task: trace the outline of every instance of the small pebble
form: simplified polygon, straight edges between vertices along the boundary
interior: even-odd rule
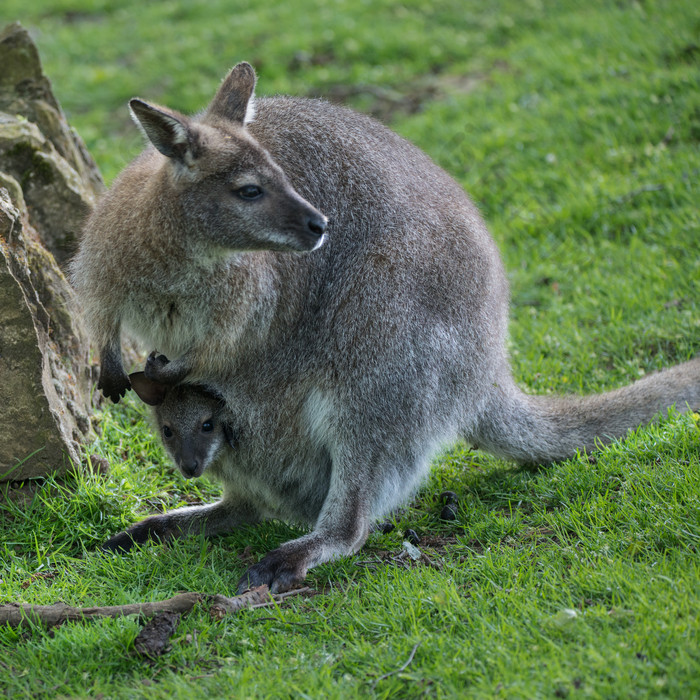
[[[420,550],[408,541],[405,541],[403,544],[404,551],[406,551],[410,558],[415,561],[419,561],[422,557],[422,554]]]
[[[457,519],[458,497],[454,491],[443,491],[439,496],[440,500],[445,504],[441,511],[440,516],[441,519],[447,521],[453,521]]]

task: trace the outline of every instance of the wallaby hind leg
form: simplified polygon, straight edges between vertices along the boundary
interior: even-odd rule
[[[272,593],[282,592],[305,579],[308,569],[339,557],[352,554],[359,550],[366,540],[370,524],[358,518],[347,530],[341,526],[338,530],[325,528],[317,529],[305,536],[285,543],[267,554],[256,564],[250,567],[240,579],[238,587],[238,594],[260,585],[267,585]]]
[[[143,544],[150,540],[164,541],[202,533],[207,537],[228,532],[238,525],[245,523],[255,523],[261,519],[255,507],[237,499],[225,499],[213,504],[180,508],[163,514],[151,516],[135,524],[126,530],[113,536],[102,545],[101,550],[116,552],[127,552],[135,546]]]
[[[428,460],[423,450],[416,450],[389,443],[382,446],[382,453],[369,455],[364,443],[357,448],[338,449],[333,464],[330,487],[313,531],[307,535],[283,544],[263,557],[259,562],[248,569],[239,582],[239,592],[266,583],[272,592],[280,592],[303,580],[310,568],[337,558],[355,553],[363,546],[374,521],[394,508],[414,490],[428,467]]]
[[[329,494],[330,506],[328,498],[317,524],[313,531],[309,534],[283,544],[263,557],[259,562],[248,569],[240,580],[238,588],[239,593],[256,586],[267,585],[273,593],[287,590],[305,578],[308,570],[313,567],[339,557],[354,553],[362,547],[368,535],[371,521],[367,512],[367,504],[359,493],[345,501]]]

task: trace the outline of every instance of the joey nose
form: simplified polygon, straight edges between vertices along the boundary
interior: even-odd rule
[[[193,477],[196,475],[199,468],[199,464],[197,460],[194,460],[190,462],[182,463],[181,468],[183,475],[188,479]]]

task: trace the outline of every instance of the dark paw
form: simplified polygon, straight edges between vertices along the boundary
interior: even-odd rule
[[[155,350],[149,354],[145,365],[144,374],[150,380],[158,382],[163,380],[164,369],[170,362],[166,356],[162,355],[157,355]]]
[[[152,516],[134,525],[125,531],[118,533],[102,544],[101,549],[104,551],[123,553],[130,551],[135,545],[142,545],[151,540],[162,541],[168,538],[171,534],[168,529],[168,520],[163,516]]]
[[[128,377],[125,373],[115,376],[108,373],[102,370],[97,384],[98,390],[101,390],[104,396],[116,403],[122,398],[131,387],[131,384]]]
[[[247,590],[262,585],[267,585],[273,594],[285,591],[305,579],[306,574],[305,557],[296,555],[292,552],[286,551],[281,547],[269,553],[259,562],[248,569],[240,580],[238,586],[238,594],[242,594]]]
[[[182,357],[170,362],[165,355],[157,355],[154,350],[148,357],[144,370],[145,377],[152,381],[171,386],[181,383],[191,371],[191,367],[187,361]]]

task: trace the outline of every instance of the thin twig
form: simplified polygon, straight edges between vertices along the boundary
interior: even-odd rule
[[[302,588],[275,594],[271,594],[270,599],[264,602],[257,603],[247,606],[250,610],[255,609],[269,607],[275,607],[287,598],[293,596],[309,594],[314,595],[319,593],[309,587],[304,587]]]
[[[387,673],[379,677],[374,681],[373,686],[375,686],[378,682],[387,678],[393,675],[400,673],[406,669],[410,664],[413,660],[415,654],[421,642],[417,642],[414,646],[406,662],[399,668],[393,671]]]
[[[303,626],[313,626],[318,623],[312,622],[302,623],[284,620],[274,617],[260,617],[250,621],[253,623],[258,623],[264,621],[269,621],[276,622],[282,624],[288,625]]]
[[[315,595],[317,592],[310,587],[306,586],[306,587],[299,588],[284,592],[275,594],[273,596],[274,600],[279,601],[283,600],[288,597],[299,595],[311,594]]]

